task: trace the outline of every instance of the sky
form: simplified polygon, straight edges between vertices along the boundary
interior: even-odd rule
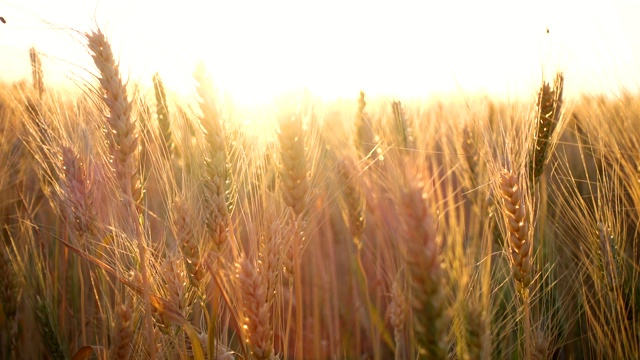
[[[192,74],[197,62],[203,61],[219,89],[240,103],[262,103],[285,91],[307,89],[318,96],[355,98],[361,89],[369,94],[399,97],[424,97],[435,94],[470,96],[479,93],[502,97],[534,96],[544,76],[550,81],[557,70],[565,72],[566,94],[584,92],[612,94],[622,88],[637,91],[640,80],[640,1],[363,1],[359,0],[291,1],[247,1],[55,0],[0,0],[0,15],[8,22],[0,25],[0,81],[30,80],[29,49],[32,45],[41,53],[45,85],[77,87],[83,81],[91,81],[90,73],[95,71],[82,34],[98,27],[107,35],[121,64],[121,71],[130,82],[150,85],[153,73],[159,72],[168,88],[184,95],[193,90]]]

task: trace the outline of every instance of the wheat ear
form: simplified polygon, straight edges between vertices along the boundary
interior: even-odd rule
[[[562,73],[558,73],[555,78],[553,88],[548,83],[544,82],[538,94],[537,111],[537,126],[535,130],[535,141],[530,155],[529,164],[530,179],[532,183],[542,175],[545,163],[548,159],[548,151],[553,133],[560,120],[562,101],[564,78]]]
[[[153,77],[154,92],[156,101],[156,114],[159,128],[161,133],[163,145],[166,150],[168,155],[171,156],[173,151],[174,146],[171,128],[171,124],[169,120],[169,114],[165,90],[163,82],[159,74],[157,72]]]
[[[279,137],[281,158],[282,160],[280,177],[282,182],[283,189],[282,194],[285,202],[298,217],[304,211],[306,204],[306,198],[308,190],[307,168],[305,154],[304,131],[302,125],[302,117],[298,114],[288,117],[284,117],[280,119],[280,124]]]
[[[244,321],[243,328],[245,332],[246,340],[250,347],[252,355],[256,359],[262,360],[269,359],[273,351],[273,346],[272,342],[273,332],[271,327],[270,308],[268,301],[267,286],[265,279],[252,262],[246,258],[239,261],[238,268],[238,277],[242,294],[243,304]]]
[[[41,99],[44,92],[43,73],[41,60],[39,54],[35,48],[36,47],[31,47],[29,51],[32,71],[32,75],[33,85],[36,92]]]
[[[147,271],[146,249],[143,240],[143,235],[138,217],[135,203],[141,198],[141,188],[138,178],[136,155],[138,148],[138,129],[131,116],[131,103],[127,96],[126,87],[121,79],[118,65],[115,60],[109,43],[103,33],[99,30],[87,35],[89,48],[93,55],[94,62],[100,73],[99,80],[104,92],[103,100],[109,111],[106,117],[107,125],[111,133],[107,138],[111,143],[112,156],[117,179],[120,183],[120,188],[127,202],[129,215],[132,220],[137,243],[142,281],[142,293],[145,312],[144,319],[147,335],[147,350],[151,359],[155,359],[155,347],[151,302],[150,295],[150,286]]]
[[[178,314],[182,315],[186,306],[185,299],[185,286],[187,282],[187,276],[180,265],[181,260],[177,254],[169,254],[162,263],[160,276],[162,279],[162,293],[166,296],[168,307],[172,310],[169,312],[155,311],[154,316],[158,329],[165,334],[171,334],[171,325],[180,325],[172,318],[174,314]]]
[[[96,211],[94,205],[95,193],[91,177],[90,177],[85,164],[71,147],[63,146],[61,150],[61,154],[62,166],[64,173],[63,189],[65,198],[73,216],[73,222],[78,236],[82,239],[87,235],[95,234],[96,228]]]
[[[549,359],[551,354],[549,340],[546,335],[542,329],[539,328],[534,331],[534,335],[532,356],[531,356],[533,360],[540,360]]]
[[[17,275],[13,267],[4,244],[0,246],[0,301],[1,309],[6,317],[11,320],[15,317],[17,309],[19,286],[18,287]]]
[[[518,293],[527,289],[531,282],[531,240],[529,232],[529,218],[527,214],[525,200],[518,176],[511,172],[505,170],[500,173],[500,189],[502,194],[504,207],[504,216],[508,233],[510,256],[513,277],[516,282]]]
[[[93,60],[100,73],[99,80],[104,92],[103,100],[109,111],[106,117],[108,131],[107,138],[110,144],[113,160],[113,166],[123,194],[129,195],[136,201],[141,197],[141,187],[138,179],[137,162],[136,156],[138,151],[139,139],[137,126],[131,115],[132,106],[127,94],[126,87],[120,76],[119,67],[115,60],[109,43],[103,33],[99,30],[87,35],[89,42],[89,48],[93,54]]]
[[[448,346],[446,342],[448,317],[446,306],[446,298],[444,290],[443,273],[436,238],[436,225],[434,219],[428,210],[423,195],[423,189],[422,184],[409,186],[411,187],[402,194],[402,205],[406,228],[405,244],[406,248],[405,257],[411,281],[411,304],[413,309],[414,323],[414,328],[420,353],[425,354],[430,359],[446,359]]]
[[[126,296],[125,302],[117,305],[114,313],[115,319],[114,330],[113,330],[111,347],[109,351],[111,360],[127,360],[131,358],[131,354],[133,337],[133,315],[130,297]]]
[[[477,360],[486,359],[487,357],[486,341],[488,332],[488,326],[485,313],[477,302],[472,299],[469,302],[464,304],[463,315],[466,345],[466,352],[464,355],[464,360]]]
[[[343,159],[337,163],[343,196],[346,221],[352,236],[357,246],[361,246],[360,239],[365,227],[365,212],[366,206],[364,192],[359,180],[359,175],[356,169],[356,165],[347,159]]]
[[[390,322],[394,331],[395,351],[395,360],[406,359],[406,347],[404,334],[407,314],[407,305],[406,296],[401,287],[400,279],[396,278],[392,286],[391,293],[391,300],[389,307]]]
[[[291,247],[286,250],[291,254],[290,258],[293,269],[293,274],[296,308],[296,359],[301,359],[304,353],[303,348],[303,311],[301,262],[301,257],[303,237],[302,232],[302,215],[306,206],[308,187],[305,140],[305,135],[300,114],[296,113],[292,116],[284,116],[280,118],[279,138],[281,158],[280,178],[282,183],[282,193],[284,201],[292,211],[292,224],[294,231]],[[289,259],[285,259],[285,263],[289,263]]]
[[[57,326],[50,308],[50,304],[40,296],[36,295],[34,298],[34,312],[35,318],[42,341],[51,359],[58,360],[67,359],[66,351],[62,343],[57,330]]]
[[[273,303],[275,297],[280,271],[282,267],[282,255],[281,253],[283,241],[281,231],[279,230],[280,222],[271,223],[270,229],[264,232],[260,244],[260,271],[266,285],[267,291],[267,298],[266,302],[271,306]]]
[[[185,306],[185,291],[186,277],[180,265],[179,267],[180,262],[179,255],[172,255],[165,259],[162,265],[162,276],[166,285],[166,292],[168,301],[181,311]]]
[[[477,186],[477,179],[479,171],[479,156],[474,139],[473,134],[468,125],[465,125],[463,129],[462,138],[462,142],[461,146],[463,154],[464,154],[469,174],[468,178],[470,183],[469,185],[470,189],[475,189]]]
[[[202,65],[199,65],[194,74],[197,85],[196,90],[200,99],[199,105],[202,113],[201,123],[207,145],[205,160],[205,178],[203,182],[204,190],[205,222],[213,243],[218,249],[227,242],[228,237],[229,207],[227,200],[227,182],[230,181],[227,165],[227,157],[224,133],[214,96],[214,89],[210,79]]]
[[[360,91],[360,95],[358,101],[358,108],[355,125],[355,141],[356,149],[359,151],[361,156],[367,156],[375,149],[376,143],[375,135],[369,118],[365,110],[366,104],[364,91]]]
[[[191,213],[189,209],[185,204],[183,199],[177,198],[174,202],[171,211],[172,215],[174,235],[178,243],[183,256],[190,284],[196,289],[200,289],[201,280],[204,278],[205,272],[200,254],[199,245],[195,237],[195,233],[193,229],[194,224],[192,222],[195,215]]]
[[[399,140],[398,147],[405,149],[414,149],[414,144],[412,130],[405,113],[402,105],[400,101],[392,101],[392,110],[394,118],[395,126]]]

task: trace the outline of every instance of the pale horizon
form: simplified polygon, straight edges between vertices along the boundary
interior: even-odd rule
[[[583,3],[578,6],[571,3],[497,2],[483,3],[456,1],[445,4],[433,2],[315,2],[309,1],[264,3],[252,1],[199,3],[191,0],[176,4],[147,1],[89,1],[65,0],[54,3],[34,0],[10,1],[1,0],[0,13],[8,22],[0,25],[0,81],[31,80],[28,50],[32,45],[41,53],[45,84],[49,86],[73,86],[71,79],[91,80],[86,70],[94,71],[81,34],[99,27],[108,37],[121,64],[121,72],[131,82],[148,86],[154,73],[159,72],[168,88],[180,94],[192,93],[192,74],[198,61],[204,62],[217,87],[240,104],[266,103],[280,93],[303,88],[325,99],[353,97],[362,89],[373,96],[424,97],[434,94],[469,96],[481,93],[498,97],[529,96],[535,92],[543,76],[550,81],[557,70],[565,72],[567,96],[581,92],[615,94],[620,88],[636,92],[640,81],[640,25],[633,16],[640,13],[640,5],[629,2]]]

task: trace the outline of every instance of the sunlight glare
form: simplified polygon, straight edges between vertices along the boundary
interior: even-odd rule
[[[44,68],[47,82],[78,81],[84,69],[94,69],[79,34],[99,26],[109,37],[124,74],[132,82],[150,87],[152,74],[158,72],[172,91],[186,98],[193,94],[193,70],[197,61],[204,61],[219,92],[239,106],[264,106],[280,94],[294,90],[308,90],[322,99],[355,98],[361,89],[371,96],[424,97],[435,94],[455,94],[462,97],[477,94],[504,97],[531,96],[544,76],[563,69],[568,80],[566,92],[587,91],[616,91],[619,86],[635,89],[640,78],[640,28],[628,14],[640,6],[613,2],[608,5],[582,4],[579,17],[573,3],[554,3],[553,10],[537,2],[506,3],[502,2],[383,2],[302,2],[214,1],[205,3],[194,1],[176,3],[144,1],[80,2],[76,0],[63,0],[67,7],[37,0],[3,1],[1,9],[9,22],[0,28],[0,46],[6,55],[0,60],[0,65],[17,71],[1,74],[3,80],[13,81],[29,77],[28,48],[33,45],[45,55]]]

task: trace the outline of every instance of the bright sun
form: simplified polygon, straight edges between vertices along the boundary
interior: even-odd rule
[[[551,13],[535,2],[501,3],[458,2],[447,4],[436,2],[362,2],[353,0],[320,2],[186,1],[179,3],[116,0],[111,2],[65,0],[53,4],[40,0],[1,1],[0,10],[8,23],[0,25],[0,67],[16,71],[0,73],[1,79],[12,81],[29,76],[28,47],[35,46],[44,56],[45,81],[54,82],[75,79],[85,69],[92,69],[90,59],[76,30],[82,33],[99,25],[108,36],[121,63],[123,73],[134,83],[150,85],[153,74],[158,72],[172,91],[187,97],[194,92],[192,74],[197,61],[203,61],[220,93],[238,105],[264,105],[283,92],[306,89],[321,98],[355,98],[361,88],[369,94],[399,97],[422,97],[437,93],[467,95],[480,92],[495,96],[531,96],[541,81],[541,75],[563,70],[567,78],[567,93],[577,90],[611,91],[620,85],[634,89],[640,81],[640,26],[629,14],[640,13],[640,5],[582,6],[579,18],[573,6],[557,4]]]

